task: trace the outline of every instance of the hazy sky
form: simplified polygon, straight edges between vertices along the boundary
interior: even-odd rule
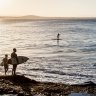
[[[59,16],[64,17],[96,17],[96,0],[0,0],[0,15],[18,15],[16,16],[23,15],[32,15],[47,16],[57,16],[61,17]]]

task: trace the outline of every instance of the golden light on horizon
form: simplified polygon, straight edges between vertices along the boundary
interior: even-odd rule
[[[96,0],[0,0],[0,16],[17,16],[21,15],[19,16],[26,15],[34,15],[50,17],[52,16],[53,17],[96,17],[96,13],[94,9],[96,9]]]

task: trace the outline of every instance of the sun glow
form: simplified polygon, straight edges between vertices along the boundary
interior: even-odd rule
[[[4,8],[8,5],[9,1],[10,0],[0,0],[0,8]]]

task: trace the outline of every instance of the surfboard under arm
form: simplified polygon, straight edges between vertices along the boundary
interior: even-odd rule
[[[18,56],[19,65],[20,64],[21,64],[27,61],[29,58],[25,56]],[[8,60],[8,64],[12,64],[11,58]]]

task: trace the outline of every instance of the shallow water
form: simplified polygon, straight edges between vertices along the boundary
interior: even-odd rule
[[[96,94],[92,94],[84,93],[72,93],[69,95],[67,96],[96,96]]]
[[[72,84],[85,82],[88,81],[92,81],[96,83],[96,21],[95,19],[89,20],[85,19],[87,20],[82,19],[84,20],[29,20],[1,20],[0,23],[0,59],[1,61],[4,56],[5,53],[9,54],[9,59],[13,48],[17,48],[17,54],[29,57],[29,61],[24,64],[18,66],[17,70],[17,74],[23,74],[28,77],[39,81],[55,82],[59,82]],[[63,40],[58,40],[60,41],[55,40],[58,33],[60,33],[60,38]],[[0,74],[4,74],[3,66],[1,66],[0,69]],[[11,70],[12,66],[10,64],[8,74],[11,74]]]

